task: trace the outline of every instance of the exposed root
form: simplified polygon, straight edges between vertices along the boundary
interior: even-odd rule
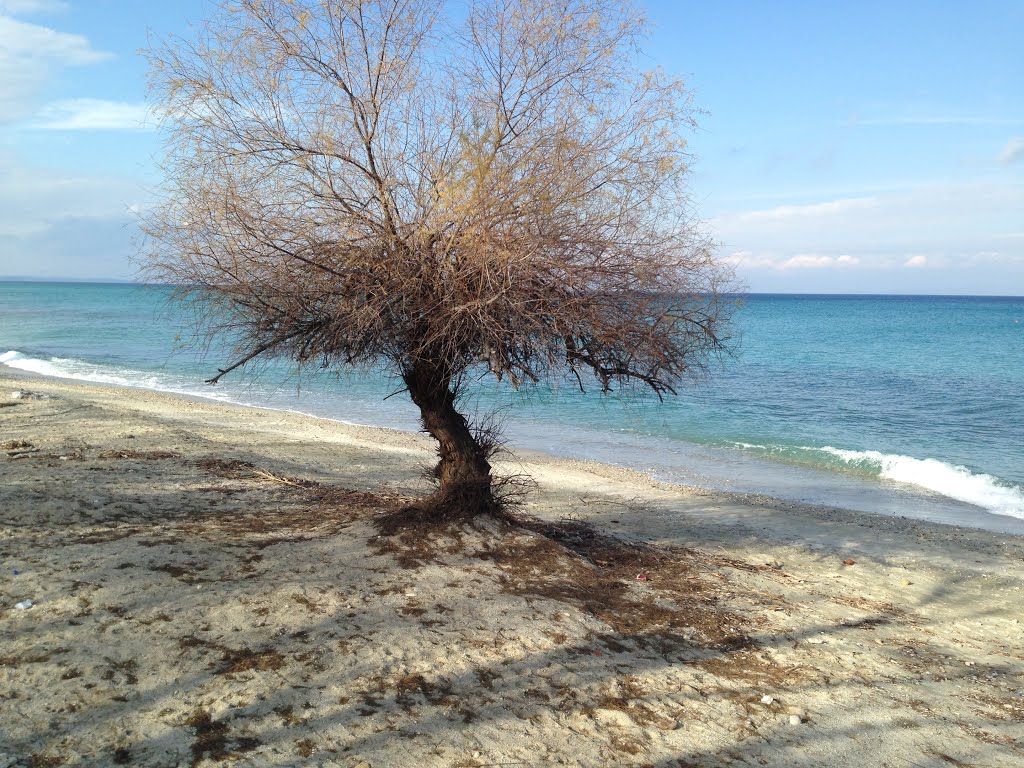
[[[505,509],[501,499],[495,494],[493,485],[488,478],[478,482],[465,482],[439,489],[429,496],[415,500],[393,513],[382,515],[375,520],[375,525],[382,536],[391,536],[409,530],[434,530],[468,522],[481,515],[505,516]]]

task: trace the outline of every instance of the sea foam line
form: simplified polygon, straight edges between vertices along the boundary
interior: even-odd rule
[[[226,401],[227,397],[221,393],[194,392],[188,388],[159,375],[127,368],[112,367],[71,358],[52,357],[48,359],[30,357],[16,350],[12,350],[0,355],[0,364],[46,376],[105,384],[109,384],[203,397],[213,400]]]
[[[0,363],[11,367],[43,375],[102,383],[115,384],[153,389],[160,388],[161,382],[158,376],[128,369],[112,368],[75,359],[54,357],[47,360],[27,356],[15,349],[0,355]]]
[[[921,459],[897,454],[885,454],[878,451],[854,451],[827,446],[819,449],[805,448],[824,452],[851,466],[875,470],[881,478],[914,485],[954,499],[976,505],[996,514],[1024,518],[1024,489],[1009,485],[991,475],[973,472],[966,467],[951,464],[932,458]]]
[[[377,427],[370,421],[354,421],[263,402],[244,399],[236,395],[230,386],[221,385],[219,390],[214,390],[210,387],[200,388],[192,386],[192,380],[182,380],[182,384],[177,384],[164,377],[132,369],[103,366],[75,359],[52,357],[47,360],[29,357],[18,351],[12,350],[0,355],[0,364],[46,376],[142,389],[177,395],[182,395],[236,405],[284,412],[356,426]]]

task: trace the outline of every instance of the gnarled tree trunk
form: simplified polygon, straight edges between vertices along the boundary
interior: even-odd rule
[[[473,516],[482,512],[496,511],[498,506],[493,493],[491,471],[486,452],[471,430],[466,418],[457,410],[450,377],[433,365],[419,363],[406,370],[402,377],[414,403],[420,408],[422,426],[438,443],[439,462],[436,473],[439,485],[436,493],[418,505],[427,517],[434,515],[443,518]]]

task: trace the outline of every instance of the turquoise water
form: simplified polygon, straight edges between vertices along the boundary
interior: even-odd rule
[[[740,342],[735,354],[713,366],[710,378],[661,403],[648,395],[582,395],[567,382],[518,393],[483,381],[470,392],[470,410],[500,410],[513,445],[636,467],[669,481],[999,529],[1024,531],[1024,297],[749,296],[736,316]],[[183,313],[168,304],[166,289],[131,285],[0,283],[0,363],[51,375],[193,394],[241,403],[289,409],[352,422],[416,430],[416,411],[403,397],[383,398],[399,387],[384,375],[367,373],[335,376],[321,372],[300,377],[284,363],[230,377],[215,388],[201,383],[228,360],[215,346],[205,352],[184,343],[192,329]]]

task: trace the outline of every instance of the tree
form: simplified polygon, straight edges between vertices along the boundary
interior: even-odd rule
[[[728,270],[716,261],[710,242],[690,218],[686,185],[689,158],[679,129],[693,126],[693,111],[681,81],[637,66],[645,21],[626,0],[471,0],[459,10],[440,0],[241,0],[229,3],[190,41],[175,39],[150,52],[151,87],[166,122],[165,197],[145,222],[147,257],[154,274],[201,302],[207,329],[232,334],[237,357],[210,382],[263,355],[332,368],[384,363],[400,377],[439,448],[438,491],[420,506],[424,514],[465,514],[496,509],[489,446],[458,408],[467,377],[489,374],[516,387],[566,373],[582,388],[640,384],[663,396],[723,347],[730,306]]]

